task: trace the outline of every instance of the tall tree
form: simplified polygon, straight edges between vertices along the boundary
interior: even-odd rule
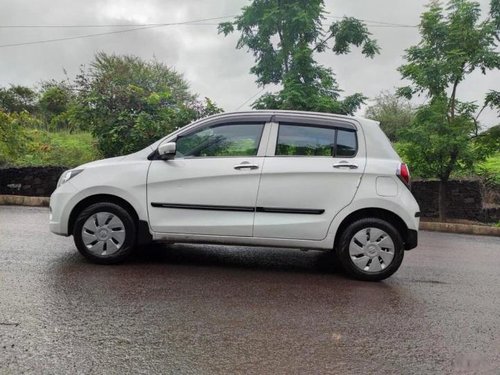
[[[157,61],[145,61],[135,56],[121,56],[99,53],[87,71],[82,71],[77,80],[77,87],[80,92],[75,116],[81,127],[88,126],[97,139],[99,148],[103,154],[108,157],[137,151],[180,126],[184,125],[197,118],[222,111],[207,98],[203,104],[190,92],[188,84],[179,73]]]
[[[59,82],[54,80],[42,82],[40,93],[40,97],[38,103],[38,110],[48,129],[53,130],[75,130],[75,125],[73,120],[72,122],[72,110],[75,105],[76,94],[73,85],[68,81],[63,81]]]
[[[394,94],[384,91],[379,94],[375,99],[375,103],[371,106],[367,108],[365,115],[366,117],[380,122],[380,126],[392,143],[398,141],[401,130],[410,126],[415,116],[413,107],[409,101]]]
[[[428,10],[422,14],[419,28],[421,36],[420,43],[407,49],[405,56],[407,63],[398,68],[403,77],[411,81],[412,85],[398,89],[398,93],[408,99],[417,94],[425,94],[429,99],[428,104],[420,107],[412,126],[407,129],[405,138],[407,142],[401,146],[409,160],[420,174],[425,177],[437,177],[440,181],[440,193],[439,206],[441,219],[446,219],[447,195],[447,185],[452,172],[462,169],[470,170],[476,162],[485,156],[485,152],[478,152],[475,140],[480,131],[479,116],[487,106],[498,107],[500,103],[498,91],[490,91],[481,106],[474,102],[459,101],[460,85],[472,72],[479,70],[482,74],[500,68],[500,55],[496,44],[500,39],[500,11],[499,0],[492,0],[488,17],[482,21],[480,5],[476,2],[468,0],[450,0],[445,8],[437,1],[432,1],[429,5]]]
[[[366,26],[359,20],[348,17],[331,23],[324,29],[324,24],[327,17],[323,0],[253,0],[251,4],[243,8],[241,14],[232,22],[227,22],[219,24],[219,32],[227,35],[237,30],[241,34],[236,48],[247,47],[255,56],[255,64],[250,71],[257,76],[256,82],[263,87],[269,84],[279,84],[282,88],[277,94],[266,93],[253,104],[254,108],[291,109],[351,114],[363,103],[364,96],[358,93],[340,100],[340,91],[332,70],[315,62],[315,55],[330,50],[339,55],[349,53],[352,46],[360,47],[365,56],[372,57],[380,51],[375,40],[371,39]]]
[[[49,121],[55,116],[59,115],[68,110],[70,104],[74,98],[74,89],[70,83],[66,81],[59,82],[54,80],[42,82],[40,93],[40,98],[38,102],[39,109],[42,115]]]
[[[25,111],[32,113],[35,111],[38,95],[36,91],[30,88],[25,86],[16,85],[12,85],[8,88],[0,88],[0,110],[1,110],[7,113],[19,113]]]

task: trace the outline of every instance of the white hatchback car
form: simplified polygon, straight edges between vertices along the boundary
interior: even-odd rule
[[[362,280],[381,280],[393,274],[400,266],[405,251],[416,247],[419,222],[419,207],[409,189],[409,172],[376,122],[359,118],[319,113],[284,111],[252,111],[216,115],[195,122],[180,129],[141,151],[130,155],[92,162],[63,173],[51,198],[50,228],[53,233],[66,236],[73,235],[77,249],[87,258],[96,263],[114,263],[124,260],[136,246],[155,240],[178,242],[265,246],[332,251],[348,274]]]

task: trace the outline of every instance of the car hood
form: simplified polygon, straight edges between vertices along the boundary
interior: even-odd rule
[[[97,167],[116,164],[124,161],[141,160],[147,160],[148,155],[154,150],[149,146],[144,149],[132,154],[104,159],[93,161],[79,166],[75,169],[81,169],[88,168]]]
[[[123,160],[128,157],[126,156],[118,156],[120,157],[116,157],[98,160],[81,165],[76,169],[94,167],[108,165],[110,164],[114,164]]]

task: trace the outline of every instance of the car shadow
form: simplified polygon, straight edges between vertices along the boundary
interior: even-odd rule
[[[302,251],[295,249],[274,248],[213,245],[187,244],[174,244],[154,243],[149,245],[138,248],[126,263],[132,265],[163,264],[193,266],[198,267],[213,267],[263,270],[272,271],[331,274],[339,274],[342,270],[332,253],[320,251]]]
[[[123,272],[136,274],[143,273],[145,269],[150,274],[165,273],[165,266],[169,266],[170,272],[180,268],[189,268],[194,272],[203,268],[205,273],[210,269],[228,273],[232,270],[264,272],[295,273],[337,276],[346,279],[341,268],[332,253],[321,251],[302,251],[295,249],[231,246],[196,244],[176,244],[154,243],[144,246],[138,247],[126,261],[117,265],[105,266],[93,264],[82,256],[73,248],[52,262],[52,267],[57,274],[74,273],[111,274]]]

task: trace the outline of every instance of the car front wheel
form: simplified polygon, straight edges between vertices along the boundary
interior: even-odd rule
[[[345,271],[351,276],[359,280],[374,281],[382,280],[390,276],[397,271],[402,262],[404,254],[404,247],[402,238],[398,231],[389,223],[383,220],[376,218],[365,218],[351,223],[344,231],[341,235],[336,251],[339,259]]]
[[[136,230],[135,222],[129,213],[119,205],[112,203],[103,202],[93,204],[84,209],[78,216],[75,222],[73,234],[75,243],[77,248],[82,255],[94,263],[105,264],[110,264],[119,263],[129,256],[135,246]]]

